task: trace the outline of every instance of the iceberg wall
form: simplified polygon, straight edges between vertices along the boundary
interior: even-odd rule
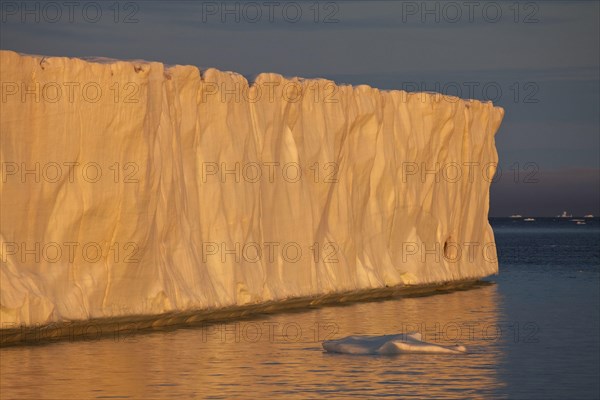
[[[60,321],[209,309],[401,285],[419,285],[480,278],[497,272],[493,233],[487,219],[490,182],[497,160],[494,138],[504,112],[493,104],[428,93],[385,92],[366,86],[337,85],[327,80],[288,79],[272,73],[259,75],[251,85],[239,74],[189,66],[166,66],[157,62],[73,59],[22,55],[9,51],[1,51],[1,115],[0,316],[2,324],[34,325]]]

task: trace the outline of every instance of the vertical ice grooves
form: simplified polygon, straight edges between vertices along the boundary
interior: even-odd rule
[[[251,87],[243,76],[210,69],[202,73],[192,66],[165,67],[159,63],[108,61],[102,63],[56,57],[42,58],[1,51],[2,104],[0,153],[2,168],[0,299],[2,323],[30,324],[134,314],[155,314],[177,310],[201,309],[404,284],[423,284],[482,277],[497,272],[497,263],[480,249],[494,240],[487,218],[490,184],[479,171],[497,160],[494,138],[504,112],[491,104],[428,94],[382,91],[365,86],[336,86],[328,80],[287,79],[275,74],[260,74]],[[474,259],[422,259],[422,251],[407,258],[406,243],[440,247],[441,256],[454,254],[448,241],[480,243]],[[80,243],[73,260],[50,261],[23,254],[22,242],[29,248],[55,243],[66,253],[68,241]],[[457,162],[465,177],[469,170],[464,163],[477,163],[475,180],[453,182],[420,175],[424,168],[432,168]],[[38,162],[42,168],[54,162],[64,167],[58,183],[7,173],[12,166],[32,168]],[[58,101],[33,101],[32,95],[21,96],[21,85],[33,85],[58,85],[65,91]],[[245,174],[235,183],[233,175],[207,174],[209,165],[231,170],[238,162],[241,169],[257,163],[263,173],[258,182],[250,182]],[[69,101],[64,82],[96,83],[103,93],[98,102],[86,102],[77,88],[74,101]],[[97,182],[86,182],[78,168],[71,183],[64,162],[98,163],[104,176]],[[264,251],[258,260],[226,253],[237,245],[256,244]],[[91,243],[102,245],[102,259],[94,262],[82,257],[82,246]],[[281,251],[285,244],[299,245],[303,253],[299,261],[287,262]],[[285,165],[299,165],[303,174],[296,183],[283,178]],[[292,85],[307,94],[292,102],[283,91]],[[214,88],[239,90],[240,99],[224,99]],[[265,243],[279,243],[274,260],[269,259]],[[258,101],[244,99],[244,89],[255,95],[259,88],[265,90]],[[272,182],[266,163],[279,163]],[[133,102],[127,102],[130,82],[136,90]],[[327,181],[333,168],[337,169],[336,183]],[[209,244],[218,245],[218,254],[209,254]],[[126,262],[134,247],[136,262]],[[111,88],[116,84],[120,91],[117,100]],[[417,174],[407,174],[411,165],[417,167]],[[118,165],[119,177],[115,180],[113,165]],[[317,258],[310,246],[319,246]],[[332,260],[328,243],[336,250]]]

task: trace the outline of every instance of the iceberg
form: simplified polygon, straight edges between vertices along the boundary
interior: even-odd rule
[[[359,355],[390,355],[406,353],[423,353],[446,354],[465,354],[467,351],[465,347],[461,345],[449,346],[444,346],[422,341],[422,336],[419,332],[402,334],[377,336],[350,336],[345,338],[334,340],[325,341],[321,344],[326,352]]]
[[[338,85],[326,79],[287,78],[270,72],[258,75],[253,82],[236,73],[156,62],[33,56],[1,50],[0,181],[0,320],[3,326],[34,326],[58,322],[210,310],[397,287],[475,280],[498,272],[493,232],[488,222],[489,190],[497,161],[494,137],[504,112],[493,104],[437,94],[379,90],[365,85]]]

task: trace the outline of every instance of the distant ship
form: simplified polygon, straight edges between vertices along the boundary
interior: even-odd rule
[[[568,214],[567,211],[562,211],[564,212],[560,215],[557,215],[558,218],[571,218],[573,217],[572,214]]]
[[[583,217],[585,218],[594,218],[594,215],[590,214],[588,214]]]
[[[532,222],[536,220],[533,218],[525,218],[524,221],[527,222]]]
[[[577,221],[576,224],[579,225],[584,225],[587,223],[584,221]]]
[[[522,218],[522,215],[518,214],[514,214],[509,217],[511,218]]]

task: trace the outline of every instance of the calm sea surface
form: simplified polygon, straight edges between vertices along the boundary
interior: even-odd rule
[[[500,275],[486,279],[489,283],[469,290],[435,295],[303,310],[264,316],[215,325],[88,341],[62,342],[45,345],[5,348],[0,350],[1,399],[160,398],[347,398],[351,397],[432,398],[500,398],[579,399],[599,397],[600,225],[598,218],[581,226],[570,220],[538,219],[534,222],[492,219],[500,260]],[[439,355],[362,356],[332,355],[323,353],[320,342],[324,339],[359,334],[380,335],[409,331],[421,331],[425,340],[443,344],[463,343],[471,354],[457,356]]]

